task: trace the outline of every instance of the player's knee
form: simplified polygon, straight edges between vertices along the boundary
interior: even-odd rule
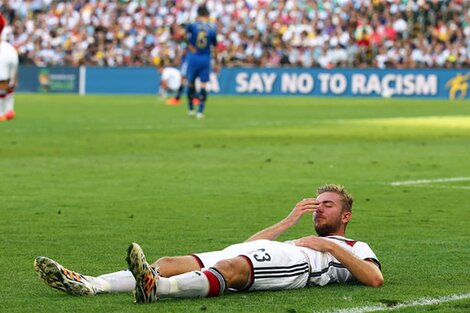
[[[152,267],[156,268],[161,276],[165,277],[169,277],[174,275],[175,270],[178,266],[180,262],[177,258],[173,257],[169,257],[165,256],[160,258],[152,264]]]
[[[226,281],[229,288],[233,288],[238,290],[242,290],[248,285],[251,275],[251,269],[249,265],[245,259],[241,257],[235,257],[237,258],[228,259],[217,262],[214,267],[223,275]]]
[[[196,270],[200,270],[201,268],[197,260],[193,256],[189,255],[190,256],[182,256],[168,257],[168,256],[160,258],[151,265],[152,267],[157,268],[161,276],[165,277],[169,277]]]
[[[157,268],[162,268],[164,269],[168,267],[174,266],[174,258],[165,256],[166,257],[162,257],[155,261],[151,266]]]

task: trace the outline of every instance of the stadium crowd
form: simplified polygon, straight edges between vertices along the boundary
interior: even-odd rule
[[[221,66],[258,66],[267,67],[292,66],[333,68],[338,67],[417,68],[428,67],[470,67],[470,1],[464,0],[314,0],[212,0],[200,1],[178,0],[135,0],[131,1],[83,0],[58,1],[52,0],[5,0],[0,2],[0,10],[9,21],[3,36],[18,49],[21,64],[86,66],[143,66],[159,64],[162,59],[177,63],[185,47],[185,41],[179,30],[182,24],[195,20],[197,6],[204,1],[211,12],[211,17],[218,29],[218,56]]]

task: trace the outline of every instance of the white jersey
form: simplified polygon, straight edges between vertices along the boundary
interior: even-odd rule
[[[9,80],[16,77],[16,73],[18,66],[18,54],[15,48],[9,43],[4,41],[0,41],[0,81]]]
[[[181,81],[182,77],[180,71],[177,69],[172,67],[168,67],[163,69],[161,76],[161,80],[167,82],[167,85],[169,89],[174,91],[178,90],[181,84]]]
[[[259,240],[232,245],[221,251],[209,252],[194,255],[202,267],[213,267],[218,261],[243,255],[249,262],[252,270],[253,278],[246,290],[272,290],[301,288],[307,286],[323,286],[330,283],[350,281],[354,278],[347,268],[329,253],[317,251],[308,248],[295,246],[293,241],[280,242],[265,240]],[[325,237],[346,249],[358,258],[373,261],[380,267],[380,263],[372,250],[366,243],[352,240],[339,236]]]
[[[343,283],[353,279],[353,277],[349,270],[338,261],[334,256],[329,253],[325,253],[302,247],[297,247],[300,249],[308,256],[310,265],[311,266],[310,271],[309,285],[316,285],[323,286],[329,283]],[[352,254],[360,259],[374,261],[380,268],[380,264],[375,254],[367,243],[350,239],[340,236],[328,236],[323,238],[328,239],[347,250]],[[293,244],[293,241],[289,241],[285,243]]]

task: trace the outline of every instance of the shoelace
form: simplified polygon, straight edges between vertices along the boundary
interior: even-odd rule
[[[81,282],[82,279],[81,274],[71,271],[65,268],[62,268],[61,271],[61,273],[69,279],[74,281]]]

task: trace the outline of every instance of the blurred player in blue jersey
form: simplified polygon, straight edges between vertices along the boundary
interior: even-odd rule
[[[211,61],[213,52],[216,60],[215,48],[216,44],[216,30],[215,25],[209,23],[209,12],[206,6],[202,5],[197,9],[198,16],[196,22],[188,25],[187,28],[188,52],[186,56],[187,62],[187,69],[186,76],[188,83],[188,115],[200,119],[204,117],[204,112],[207,95],[206,84],[209,80],[211,71]],[[200,82],[200,91],[198,96],[196,91],[195,82],[199,76]],[[196,113],[194,109],[194,100],[198,98],[200,102]]]

